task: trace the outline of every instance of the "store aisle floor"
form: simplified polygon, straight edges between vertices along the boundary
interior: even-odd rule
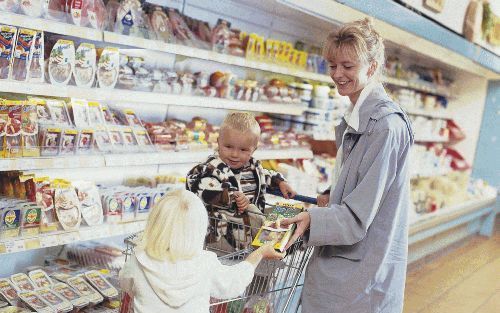
[[[430,261],[416,266],[410,266],[407,278],[404,313],[496,313],[500,311],[500,218],[496,218],[495,232],[492,238],[477,236],[471,238],[457,248],[434,258]]]

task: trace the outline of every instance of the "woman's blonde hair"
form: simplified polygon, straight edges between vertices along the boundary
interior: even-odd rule
[[[220,128],[221,134],[223,130],[229,130],[234,129],[243,132],[250,132],[258,138],[256,139],[260,138],[261,132],[260,127],[254,116],[252,114],[245,112],[232,112],[227,114]]]
[[[151,258],[162,261],[169,260],[173,262],[180,260],[190,259],[199,254],[203,248],[205,236],[207,231],[208,223],[208,216],[205,208],[199,197],[187,190],[180,189],[168,192],[152,209],[148,218],[147,224],[141,240],[140,246]]]
[[[378,64],[373,76],[380,79],[385,65],[385,48],[383,40],[380,34],[374,29],[371,18],[365,18],[365,19],[352,22],[346,24],[337,31],[330,33],[326,40],[323,51],[323,56],[329,61],[333,59],[339,50],[343,50],[354,55],[361,61],[363,61],[369,64],[374,61]]]

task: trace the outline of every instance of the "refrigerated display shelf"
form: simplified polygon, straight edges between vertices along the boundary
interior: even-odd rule
[[[115,224],[105,224],[87,227],[81,227],[80,229],[73,231],[57,231],[52,233],[42,234],[30,237],[21,237],[0,239],[0,255],[38,249],[51,247],[68,244],[76,242],[100,239],[131,234],[143,230],[147,221],[142,220],[125,223]]]
[[[208,155],[213,153],[213,150],[201,150],[197,151],[191,151],[140,153],[110,154],[104,155],[85,155],[63,156],[28,158],[4,159],[0,159],[0,171],[21,170],[63,169],[70,168],[90,168],[109,167],[132,166],[155,165],[182,164],[198,163],[204,160]],[[313,157],[312,150],[305,148],[288,148],[290,149],[257,150],[254,156],[258,159],[309,159]]]
[[[428,110],[409,108],[404,108],[407,113],[411,115],[422,116],[438,119],[444,119],[448,120],[449,119],[453,119],[452,114],[449,112],[445,110]]]
[[[305,105],[262,102],[251,102],[209,97],[192,96],[149,92],[114,89],[89,88],[73,86],[64,86],[64,87],[43,83],[30,83],[11,81],[5,81],[0,84],[0,92],[17,93],[21,94],[73,98],[80,98],[99,101],[109,101],[148,104],[154,104],[221,109],[240,110],[247,111],[294,115],[301,115],[306,108]]]

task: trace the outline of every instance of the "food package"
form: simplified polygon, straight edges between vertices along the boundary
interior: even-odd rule
[[[5,299],[10,305],[16,306],[19,300],[18,293],[18,292],[10,280],[5,278],[1,278],[0,281],[0,294],[4,300]]]
[[[11,66],[11,61],[16,41],[17,37],[17,28],[10,26],[0,25],[0,79],[8,79],[10,76]]]
[[[44,126],[40,130],[40,145],[41,143],[40,151],[41,156],[54,156],[59,154],[59,149],[61,140],[62,130],[61,128]]]
[[[4,156],[7,158],[22,157],[21,140],[21,136],[22,124],[21,119],[22,107],[23,101],[5,101],[3,105],[0,106],[0,112],[7,112],[7,115],[0,113],[2,115],[6,118],[6,123],[4,129],[5,135],[4,152]]]
[[[117,127],[114,127],[109,129],[109,134],[113,148],[113,150],[119,152],[124,150],[125,145],[123,135],[121,129]]]
[[[139,146],[139,150],[143,152],[150,152],[154,151],[154,146],[153,146],[148,134],[146,130],[142,129],[134,129],[134,135]]]
[[[76,150],[77,142],[78,132],[76,129],[72,128],[65,128],[62,132],[60,146],[59,154],[62,155],[71,155],[75,154]]]
[[[220,53],[228,53],[230,34],[230,24],[227,20],[219,19],[215,27],[213,28],[211,41],[213,50]]]
[[[88,4],[87,8],[89,23],[91,27],[99,30],[103,30],[106,28],[107,20],[107,15],[106,8],[102,0],[88,0]]]
[[[106,9],[107,15],[106,19],[107,19],[106,25],[106,29],[113,32],[116,24],[117,12],[120,6],[120,4],[118,0],[109,0],[106,4]]]
[[[131,152],[135,152],[139,151],[139,148],[138,143],[132,129],[130,128],[124,128],[122,132],[122,136],[124,143],[125,150]]]
[[[94,139],[94,130],[92,129],[81,129],[79,133],[78,139],[77,152],[79,154],[88,154],[92,152],[93,151]]]
[[[88,11],[89,0],[67,0],[66,3],[67,8],[66,9],[68,13],[69,11],[71,18],[71,20],[75,25],[80,26],[87,26],[89,22]]]
[[[63,100],[53,99],[47,99],[46,102],[48,108],[51,116],[52,123],[56,125],[65,126],[71,125],[65,102]]]
[[[111,193],[112,194],[103,195],[102,200],[106,222],[109,223],[117,223],[121,221],[122,217],[123,209],[122,202],[121,198],[116,196],[115,194]]]
[[[81,205],[81,209],[83,218],[87,225],[92,226],[102,224],[103,220],[103,210],[100,197],[99,192],[95,184],[90,182],[82,181],[76,181],[72,183],[76,191]]]
[[[81,277],[80,276],[76,276],[68,279],[67,283],[81,294],[89,299],[90,304],[94,305],[100,303],[104,300],[100,293],[99,293],[87,282]]]
[[[134,193],[120,193],[115,195],[120,198],[119,199],[120,203],[121,201],[122,210],[121,222],[126,222],[134,220],[136,216],[136,207],[135,198],[133,194]]]
[[[150,13],[149,17],[152,29],[155,33],[158,40],[165,42],[171,42],[173,38],[173,35],[169,19],[167,15],[163,10],[163,8],[159,6],[155,6]]]
[[[0,3],[0,10],[3,11],[16,12],[18,9],[19,8],[20,0],[1,0]]]
[[[21,228],[21,236],[37,236],[40,232],[41,215],[42,213],[41,207],[35,204],[30,204],[28,203],[21,206],[23,216]]]
[[[36,287],[27,275],[23,273],[18,273],[17,274],[13,274],[10,278],[13,284],[18,290],[23,292],[26,291],[35,291]]]
[[[53,288],[53,290],[71,303],[75,308],[79,309],[84,307],[88,305],[89,301],[86,297],[81,295],[76,291],[65,283],[59,282],[61,283],[56,283]]]
[[[11,73],[11,78],[18,81],[26,81],[28,77],[28,74],[30,62],[29,62],[32,57],[34,46],[35,40],[36,42],[37,31],[28,29],[24,29],[20,28],[18,33],[16,42],[16,46],[13,55],[11,66],[12,66]]]
[[[116,13],[116,21],[114,31],[121,34],[133,36],[147,38],[149,37],[147,33],[146,25],[149,24],[149,21],[144,20],[145,15],[142,9],[140,1],[136,0],[125,0],[121,1]]]
[[[4,239],[7,238],[13,238],[19,236],[21,221],[22,216],[20,208],[19,208],[14,205],[12,206],[3,208],[0,212],[1,221],[0,226],[0,238]]]
[[[23,303],[30,309],[40,313],[57,313],[57,310],[54,308],[44,300],[36,293],[31,291],[27,291],[29,292],[23,292],[19,293],[19,296]]]
[[[81,211],[80,204],[79,200],[75,190],[69,182],[62,180],[58,180],[54,182],[55,196],[55,208],[58,219],[62,226],[64,230],[75,230],[79,228],[81,221]]]
[[[85,277],[95,289],[96,289],[106,298],[111,299],[109,298],[114,298],[118,296],[118,292],[116,288],[111,285],[103,276],[101,273],[95,270],[90,271],[84,273]]]
[[[109,133],[105,127],[97,127],[95,133],[95,141],[97,148],[100,152],[108,152],[112,151],[113,147],[111,143],[111,139]]]
[[[120,57],[119,50],[116,48],[107,47],[102,50],[100,55],[99,60],[97,67],[97,76],[100,88],[113,89],[115,86],[118,78]]]
[[[30,99],[25,105],[22,110],[21,116],[22,124],[22,155],[25,157],[36,157],[40,156],[40,150],[38,142],[38,115],[37,111],[38,105],[38,100],[34,99]]]
[[[37,124],[40,125],[45,125],[53,122],[52,121],[52,120],[50,112],[47,103],[46,99],[34,97],[28,97],[30,103],[35,104],[36,104],[37,120]]]
[[[128,126],[135,127],[141,127],[143,126],[140,119],[139,119],[133,109],[126,109],[122,111],[124,118],[125,119]]]
[[[86,127],[90,126],[89,109],[87,101],[82,99],[78,99],[72,98],[70,102],[69,101],[69,106],[72,118],[75,126],[78,127]]]
[[[76,49],[75,60],[74,73],[73,73],[76,85],[84,87],[92,87],[95,79],[96,71],[96,50],[94,44],[86,43],[81,43],[77,50]]]
[[[191,46],[195,46],[195,42],[193,41],[194,35],[189,28],[186,23],[184,19],[177,9],[171,8],[167,8],[167,12],[172,28],[173,33],[176,39],[182,43]]]
[[[52,288],[53,284],[53,282],[44,270],[38,269],[39,270],[34,270],[29,272],[28,275],[31,280],[35,285],[38,288]]]
[[[20,1],[20,7],[23,14],[33,17],[38,17],[42,16],[43,12],[43,4],[44,0],[24,0]]]
[[[98,125],[102,125],[104,124],[104,120],[99,102],[90,101],[88,102],[89,116],[89,120],[90,124],[94,126]]]
[[[53,47],[50,54],[48,62],[48,70],[49,78],[51,83],[57,85],[67,85],[71,78],[72,73],[74,72],[75,60],[75,49],[73,41],[60,39],[56,43]]]
[[[44,300],[54,308],[56,313],[64,313],[69,312],[73,310],[73,306],[70,302],[60,295],[54,291],[49,288],[43,288],[37,290],[37,294]]]
[[[66,4],[66,0],[44,0],[43,3],[43,9],[45,17],[52,20],[64,21],[66,18],[66,10],[65,8]]]

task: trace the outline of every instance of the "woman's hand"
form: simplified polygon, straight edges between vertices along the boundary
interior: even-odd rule
[[[295,216],[296,217],[281,220],[281,227],[285,227],[291,224],[295,223],[297,227],[294,233],[287,244],[285,248],[286,249],[287,249],[292,245],[293,245],[298,238],[299,237],[303,235],[308,228],[309,230],[311,219],[309,212],[302,212]]]
[[[279,188],[285,199],[289,199],[295,197],[297,193],[293,190],[289,184],[284,181],[281,181],[279,184]]]
[[[317,196],[317,205],[320,207],[324,207],[328,206],[329,202],[329,198],[330,198],[329,194],[322,194]]]
[[[233,195],[238,208],[238,211],[240,214],[244,212],[248,207],[250,203],[250,202],[247,197],[243,193],[239,191],[235,191],[234,193],[233,191]]]
[[[256,251],[259,251],[259,249],[263,259],[281,259],[285,257],[286,253],[281,253],[275,250],[274,247],[277,241],[275,240],[273,241],[267,242]]]

